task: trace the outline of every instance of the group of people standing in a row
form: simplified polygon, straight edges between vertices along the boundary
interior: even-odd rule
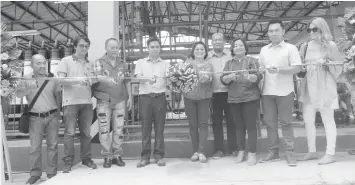
[[[213,51],[208,52],[206,45],[201,42],[196,42],[192,48],[191,58],[187,62],[192,63],[200,74],[200,81],[195,91],[184,94],[186,112],[190,125],[190,132],[194,153],[190,160],[204,162],[208,161],[203,151],[207,138],[207,126],[210,100],[212,103],[212,114],[215,152],[213,159],[223,157],[223,140],[222,123],[223,109],[226,115],[227,131],[229,149],[236,157],[235,162],[240,163],[246,160],[248,165],[255,165],[257,161],[256,157],[257,135],[257,121],[260,105],[262,105],[263,115],[263,120],[266,125],[269,144],[269,154],[264,158],[260,160],[261,163],[279,160],[279,142],[278,123],[280,123],[283,137],[285,141],[285,156],[288,166],[296,166],[298,161],[318,159],[316,151],[316,139],[315,120],[316,110],[320,111],[326,132],[327,144],[326,154],[317,163],[321,165],[335,162],[336,128],[334,117],[334,110],[339,108],[336,80],[342,71],[344,66],[334,64],[335,61],[343,61],[342,56],[333,41],[329,27],[323,18],[316,18],[311,21],[307,30],[310,35],[311,40],[302,44],[299,52],[296,46],[285,42],[283,38],[285,31],[281,21],[273,20],[269,22],[268,33],[271,43],[263,47],[260,52],[259,61],[253,57],[247,56],[248,47],[244,39],[236,39],[231,44],[230,52],[223,49],[224,41],[222,33],[215,33],[212,38]],[[306,73],[306,77],[302,80],[299,95],[299,101],[302,102],[309,152],[299,159],[294,158],[294,133],[291,125],[295,94],[293,76],[301,72]],[[246,149],[246,132],[248,136]]]
[[[212,158],[217,159],[222,157],[228,152],[224,150],[223,118],[225,114],[227,129],[228,151],[236,156],[235,162],[240,163],[246,160],[248,165],[257,165],[256,151],[257,141],[257,115],[261,104],[263,107],[264,121],[267,126],[269,154],[259,162],[269,162],[279,160],[279,144],[278,123],[280,123],[285,144],[286,163],[290,166],[298,165],[294,156],[294,135],[292,127],[292,111],[294,103],[294,88],[293,75],[306,70],[306,77],[303,83],[300,99],[303,103],[309,153],[299,160],[309,160],[318,158],[316,151],[315,113],[318,109],[322,115],[327,137],[327,148],[325,156],[317,163],[328,164],[335,161],[336,129],[334,119],[334,109],[338,109],[335,77],[340,74],[339,66],[327,65],[327,61],[338,61],[340,55],[332,38],[329,27],[323,18],[314,18],[307,29],[311,39],[307,44],[306,53],[299,52],[295,46],[284,41],[285,30],[281,21],[273,20],[269,22],[268,33],[271,43],[261,49],[259,60],[248,56],[248,47],[244,39],[237,39],[231,43],[230,52],[224,49],[225,40],[223,34],[215,33],[212,37],[213,50],[208,53],[208,47],[202,42],[197,42],[193,45],[190,57],[185,62],[191,63],[199,75],[199,82],[194,91],[183,94],[186,111],[190,127],[190,134],[193,148],[191,161],[207,162],[205,151],[208,134],[208,122],[211,102],[215,153]],[[58,77],[98,77],[89,79],[85,78],[53,78],[45,87],[31,110],[30,133],[30,151],[31,177],[26,184],[33,184],[39,180],[42,173],[41,150],[43,135],[46,135],[48,150],[47,176],[50,178],[56,175],[58,160],[58,136],[60,109],[62,103],[64,113],[63,120],[65,125],[64,142],[64,165],[63,172],[70,172],[74,161],[74,139],[76,122],[80,131],[81,160],[83,165],[93,169],[98,168],[91,158],[90,130],[93,117],[91,94],[97,98],[97,114],[99,125],[99,134],[104,160],[103,167],[108,169],[112,165],[125,166],[122,155],[123,132],[125,107],[131,108],[131,92],[129,81],[122,75],[128,71],[127,64],[119,58],[120,43],[115,39],[108,39],[105,43],[106,52],[100,59],[90,63],[86,57],[90,44],[90,39],[79,35],[74,41],[75,53],[62,59],[58,67]],[[155,140],[153,154],[157,166],[165,166],[164,131],[167,101],[165,96],[169,63],[160,59],[161,43],[157,38],[152,38],[147,41],[149,56],[136,62],[134,74],[140,83],[139,90],[140,119],[142,127],[142,147],[141,158],[136,167],[144,167],[150,163],[151,151],[151,133],[154,122]],[[39,78],[48,76],[47,62],[42,55],[33,55],[32,62],[33,74],[28,75],[35,80],[25,82],[18,88],[17,97],[26,97],[30,103],[44,81]],[[247,72],[231,72],[229,71],[250,70]],[[38,85],[32,85],[37,77]],[[114,132],[110,136],[110,124]],[[246,132],[248,136],[246,149]],[[62,96],[59,93],[62,86]],[[308,64],[302,68],[304,62]]]

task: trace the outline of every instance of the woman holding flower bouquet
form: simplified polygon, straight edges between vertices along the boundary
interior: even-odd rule
[[[237,143],[239,150],[235,163],[242,163],[245,159],[245,144],[246,130],[248,133],[248,154],[247,165],[254,165],[257,163],[256,158],[257,132],[257,116],[260,103],[260,92],[258,84],[262,77],[258,71],[259,65],[256,59],[251,57],[247,56],[248,48],[245,41],[241,39],[237,39],[232,42],[230,50],[233,58],[225,63],[224,71],[231,71],[246,70],[243,72],[232,72],[224,73],[221,77],[221,82],[228,86],[228,101],[233,118],[234,124],[236,124],[237,132]]]
[[[315,117],[317,109],[320,112],[324,125],[326,133],[327,146],[325,156],[317,163],[320,165],[327,164],[335,162],[336,136],[337,138],[336,124],[334,118],[334,110],[339,108],[336,80],[342,71],[341,66],[337,65],[328,65],[335,61],[342,60],[341,56],[335,43],[332,41],[333,39],[330,29],[326,21],[322,18],[314,18],[311,22],[307,30],[310,35],[311,41],[301,45],[300,52],[301,56],[305,56],[303,61],[306,65],[303,71],[306,71],[306,79],[302,82],[300,92],[300,100],[303,104],[303,115],[305,123],[308,146],[308,153],[302,158],[298,160],[302,161],[316,159],[318,158],[316,151],[316,140]]]
[[[188,119],[190,127],[190,134],[194,153],[190,160],[194,161],[207,162],[207,159],[204,153],[205,146],[207,142],[208,134],[209,107],[210,105],[212,95],[211,82],[212,78],[211,75],[212,69],[212,65],[206,62],[207,54],[207,46],[202,42],[197,42],[193,45],[191,53],[191,57],[184,62],[192,65],[195,72],[196,71],[198,75],[198,79],[197,86],[191,91],[183,93],[186,112]]]

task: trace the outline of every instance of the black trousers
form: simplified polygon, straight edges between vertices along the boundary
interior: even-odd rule
[[[223,124],[223,119],[224,115],[226,116],[227,134],[228,148],[229,152],[232,152],[238,150],[237,146],[236,125],[234,124],[232,116],[231,117],[228,101],[227,103],[228,93],[226,92],[222,92],[218,93],[213,93],[212,102],[212,115],[214,139],[214,147],[215,151],[225,151],[223,141],[224,141]]]
[[[237,143],[239,150],[245,151],[245,150],[246,130],[248,134],[248,142],[247,144],[248,148],[248,152],[252,153],[256,153],[257,137],[257,118],[258,110],[260,106],[260,101],[259,99],[257,100],[240,103],[231,103],[230,106],[230,110],[232,114],[234,123],[236,124],[237,136]]]

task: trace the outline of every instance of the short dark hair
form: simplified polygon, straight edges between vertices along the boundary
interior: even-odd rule
[[[191,54],[190,52],[190,57],[193,59],[195,59],[194,51],[198,44],[199,46],[199,44],[203,45],[203,46],[205,50],[205,54],[204,59],[206,59],[208,55],[208,49],[207,45],[203,42],[201,41],[197,41],[199,42],[194,43],[192,47]]]
[[[105,47],[106,49],[109,42],[110,41],[116,41],[118,43],[120,42],[115,38],[110,38],[106,40],[105,43]]]
[[[74,48],[75,47],[77,47],[77,43],[78,44],[80,40],[84,40],[86,42],[90,45],[91,42],[90,41],[88,37],[83,35],[79,35],[75,37],[73,41]]]
[[[281,20],[277,19],[274,19],[270,20],[268,24],[268,29],[270,25],[273,24],[280,24],[281,28],[284,29],[284,26]]]
[[[240,40],[240,42],[241,40],[243,44],[245,49],[245,55],[247,55],[249,48],[245,40],[241,38],[238,38],[232,41],[234,42],[231,43],[230,52],[231,50],[231,55],[234,56],[235,56],[234,49],[235,45],[234,47],[236,41]]]
[[[155,41],[159,43],[160,47],[161,45],[161,41],[156,37],[151,37],[153,38],[149,38],[147,41],[147,47],[149,47],[150,43]]]

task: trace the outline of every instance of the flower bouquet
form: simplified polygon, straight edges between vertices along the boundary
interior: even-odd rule
[[[197,72],[196,72],[191,64],[187,62],[183,62],[179,63],[175,62],[171,62],[170,67],[169,65],[168,76],[169,82],[168,89],[174,92],[179,93],[184,93],[193,91],[196,87],[198,83],[198,77]]]
[[[23,67],[23,62],[17,58],[21,57],[20,56],[22,52],[21,50],[17,49],[17,44],[15,38],[14,38],[6,32],[7,26],[6,28],[6,24],[1,23],[2,28],[1,33],[1,75],[0,94],[3,100],[8,99],[6,100],[11,101],[16,90],[17,84],[17,82],[10,77],[17,76],[21,76],[21,74]],[[7,107],[3,107],[4,110]]]

